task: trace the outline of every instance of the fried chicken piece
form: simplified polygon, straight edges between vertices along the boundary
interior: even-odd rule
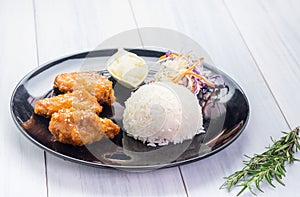
[[[107,79],[96,72],[73,72],[71,73],[65,73],[57,75],[54,82],[54,88],[56,88],[62,92],[72,92],[77,89],[84,89],[88,91],[88,92],[96,97],[99,103],[106,103],[110,105],[111,104],[115,101],[114,91],[112,86],[112,82]]]
[[[90,111],[82,110],[75,110],[73,107],[68,109],[63,109],[53,114],[51,120],[49,124],[49,129],[52,134],[56,139],[57,141],[68,144],[71,144],[75,146],[81,146],[86,144],[90,144],[96,141],[100,140],[105,136],[112,138],[119,133],[120,129],[119,126],[114,123],[109,119],[105,118],[101,118],[94,113]]]
[[[94,113],[98,114],[102,111],[102,107],[97,101],[97,99],[88,92],[85,90],[75,90],[75,91],[71,93],[67,93],[56,96],[54,96],[50,98],[45,98],[37,101],[35,105],[34,112],[34,113],[48,117],[51,117],[52,114],[64,108],[70,108],[72,107],[76,109],[93,111]]]

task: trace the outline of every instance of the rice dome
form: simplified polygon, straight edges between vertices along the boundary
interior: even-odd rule
[[[125,103],[125,108],[123,116],[123,126],[129,136],[142,141],[151,146],[162,145],[166,145],[169,143],[180,143],[184,140],[191,139],[197,134],[204,132],[203,129],[202,110],[195,95],[190,92],[187,88],[176,84],[165,82],[156,82],[142,86],[130,96],[130,97]]]

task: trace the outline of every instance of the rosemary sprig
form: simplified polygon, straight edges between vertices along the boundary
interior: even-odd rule
[[[236,172],[225,178],[226,180],[220,188],[227,188],[229,193],[233,187],[241,187],[241,190],[237,193],[237,197],[238,196],[247,189],[253,194],[256,195],[253,190],[252,186],[255,185],[259,191],[264,192],[261,188],[261,184],[265,179],[272,187],[276,188],[272,181],[276,180],[279,183],[284,186],[282,179],[286,174],[285,164],[286,162],[290,164],[295,161],[300,161],[294,157],[294,153],[300,150],[300,146],[299,141],[300,140],[299,133],[300,127],[296,127],[295,129],[289,132],[281,132],[285,135],[276,141],[271,138],[273,145],[266,147],[266,151],[260,154],[255,154],[252,158],[246,155],[245,156],[250,160],[242,162],[246,165],[242,170]]]

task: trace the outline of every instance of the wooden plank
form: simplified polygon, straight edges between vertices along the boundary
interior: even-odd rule
[[[298,113],[300,109],[299,101],[300,99],[300,95],[294,92],[299,88],[300,84],[299,76],[300,70],[300,60],[299,56],[300,52],[300,29],[299,24],[300,14],[298,10],[299,5],[299,1],[276,1],[272,2],[254,1],[246,1],[242,3],[238,1],[227,1],[228,7],[244,39],[264,76],[288,121],[292,127],[299,125]],[[255,10],[255,14],[252,14],[251,10]]]
[[[138,27],[156,27],[169,28],[184,33],[202,45],[208,52],[217,66],[235,79],[241,85],[249,99],[251,110],[250,118],[247,127],[240,137],[231,145],[217,154],[197,162],[181,167],[182,172],[189,196],[232,196],[237,190],[229,194],[224,190],[218,190],[225,179],[222,178],[237,170],[242,167],[243,154],[251,155],[263,151],[265,146],[271,143],[269,137],[274,135],[274,138],[281,136],[280,130],[288,129],[288,126],[262,76],[248,48],[231,18],[226,7],[221,0],[205,1],[191,1],[187,2],[177,1],[153,1],[149,2],[132,0],[133,9],[137,20]],[[288,169],[290,178],[285,179],[289,185],[285,188],[280,186],[275,190],[266,186],[265,191],[265,195],[279,196],[292,194],[296,192],[297,188],[296,184],[291,182],[299,179],[299,175],[295,173],[300,168],[296,166]],[[249,23],[255,9],[244,6],[245,10],[239,12],[249,13]],[[248,33],[254,35],[260,30],[252,26],[253,32]],[[290,57],[285,61],[293,61]],[[273,42],[273,47],[277,44]],[[244,22],[245,27],[248,23]],[[237,18],[241,16],[236,15]]]
[[[49,196],[73,196],[77,197],[86,196],[171,196],[185,196],[183,185],[179,173],[178,168],[163,169],[161,170],[142,173],[138,172],[130,172],[107,169],[94,168],[81,165],[62,160],[51,155],[47,155],[48,161],[47,159],[49,190]]]
[[[0,117],[0,161],[1,165],[0,172],[1,176],[0,181],[0,196],[46,196],[47,193],[43,151],[39,149],[34,145],[20,133],[10,117],[9,104],[13,89],[22,78],[26,74],[37,65],[36,46],[33,7],[32,1],[28,0],[23,1],[5,0],[0,2],[0,24],[1,28],[0,35],[0,54],[1,76],[0,80],[1,98],[0,106],[1,110]]]
[[[131,10],[127,1],[109,1],[105,3],[97,1],[58,1],[35,1],[36,12],[39,56],[40,62],[44,62],[65,54],[73,53],[84,50],[92,50],[105,40],[111,36],[121,32],[136,28]],[[145,173],[130,173],[123,171],[117,171],[109,169],[97,169],[69,162],[56,158],[51,155],[47,154],[47,165],[49,196],[134,196],[186,196],[179,169],[175,168]]]
[[[264,13],[267,19],[275,30],[281,40],[286,47],[292,57],[299,63],[300,61],[300,46],[299,48],[300,40],[300,25],[299,27],[300,16],[299,12],[300,2],[296,0],[290,0],[286,1],[280,0],[276,0],[274,1],[264,1],[258,2]],[[259,21],[263,23],[267,21]]]
[[[35,4],[36,8],[37,28],[38,35],[37,37],[39,47],[43,47],[39,52],[39,59],[41,63],[63,56],[83,51],[95,49],[104,44],[107,39],[124,31],[127,31],[136,28],[128,2],[124,1],[110,1],[105,3],[94,0],[87,2],[80,0],[72,1],[67,0],[63,1],[48,1],[44,2],[36,1]],[[44,46],[49,47],[47,50],[43,49]]]

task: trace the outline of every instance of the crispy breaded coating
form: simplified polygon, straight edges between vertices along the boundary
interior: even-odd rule
[[[109,119],[105,118],[101,118],[94,113],[90,111],[82,110],[75,110],[73,107],[68,109],[63,109],[53,114],[51,120],[49,124],[49,129],[57,141],[68,144],[71,144],[75,146],[81,146],[86,144],[90,144],[96,141],[101,140],[105,136],[112,138],[119,133],[120,129],[119,126],[114,123]]]
[[[96,72],[73,72],[71,73],[65,73],[57,75],[54,82],[54,88],[56,88],[62,92],[72,92],[77,89],[84,89],[88,91],[88,92],[96,97],[99,103],[106,103],[110,105],[111,104],[115,101],[114,91],[112,86],[112,82],[107,79]]]
[[[70,108],[72,107],[76,109],[85,110],[90,110],[97,114],[98,114],[102,111],[102,107],[97,101],[97,99],[88,92],[85,90],[76,90],[71,93],[67,93],[56,96],[54,96],[50,98],[45,98],[37,101],[35,105],[34,112],[34,113],[48,117],[51,117],[52,114],[59,111],[60,110],[66,108]]]

